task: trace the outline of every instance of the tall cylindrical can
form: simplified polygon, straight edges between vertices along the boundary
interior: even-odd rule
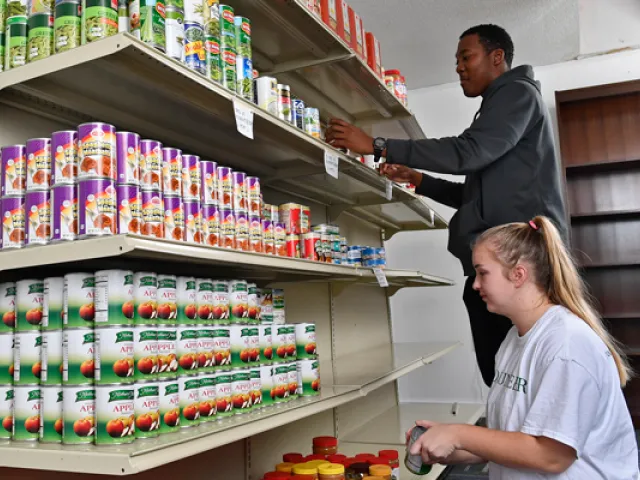
[[[93,329],[71,329],[65,328],[63,331],[63,376],[62,381],[64,385],[93,385],[95,376],[95,362],[94,358],[95,346],[95,335]]]
[[[0,314],[2,321],[0,324],[0,334],[8,333],[13,334],[16,323],[16,284],[13,282],[6,282],[4,283],[0,283]],[[0,384],[5,383],[0,380]]]
[[[200,162],[201,178],[201,190],[202,198],[201,200],[203,205],[218,205],[218,187],[217,166],[217,162],[211,161],[203,161]]]
[[[215,370],[218,371],[226,371],[231,370],[231,327],[219,325],[212,326],[213,336],[213,347]]]
[[[229,299],[229,282],[222,280],[214,280],[213,283],[213,314],[212,312],[213,323],[217,325],[226,325],[230,323],[229,316],[230,316]]]
[[[233,207],[236,212],[247,212],[248,207],[247,202],[247,195],[245,183],[246,178],[246,174],[244,172],[234,171],[232,173],[232,203]]]
[[[141,195],[141,215],[142,219],[141,234],[146,236],[158,238],[164,238],[164,205],[162,192],[158,190],[142,190]]]
[[[51,176],[51,142],[50,138],[36,138],[27,140],[26,145],[26,158],[27,166],[26,191],[44,190],[48,190],[50,186]]]
[[[99,327],[95,329],[95,350],[94,354],[95,376],[95,383],[98,385],[117,384],[132,384],[134,380],[134,330],[133,326],[115,326],[113,327]]]
[[[193,201],[200,201],[200,186],[201,180],[200,157],[196,155],[182,155],[182,196],[184,200]]]
[[[79,158],[80,166],[78,174],[79,179],[98,178],[109,178],[116,181],[116,131],[114,126],[109,124],[97,122],[82,124],[78,126],[79,152]]]
[[[64,276],[63,317],[63,327],[68,328],[93,328],[95,315],[95,277],[93,273],[69,273]]]
[[[95,432],[95,407],[96,393],[93,385],[75,386],[63,386],[63,436],[62,440],[63,444],[89,444],[94,442]]]
[[[77,186],[73,184],[59,184],[52,187],[50,192],[50,204],[51,218],[50,222],[51,228],[51,242],[75,240],[78,234],[78,215]]]
[[[200,422],[199,399],[199,380],[197,375],[185,375],[178,378],[179,388],[179,396],[181,416],[180,421],[180,426],[183,427],[197,426]]]
[[[291,94],[289,85],[277,84],[278,96],[278,117],[283,120],[289,123],[292,123],[293,119],[291,108]]]
[[[196,297],[198,314],[196,319],[196,323],[201,324],[206,324],[211,323],[214,298],[213,283],[211,279],[196,278],[197,295]]]
[[[135,439],[135,428],[134,385],[101,385],[96,387],[96,397],[95,420],[96,426],[95,443],[98,445],[114,445],[132,443]]]
[[[162,191],[165,196],[180,196],[182,193],[182,151],[178,149],[166,147],[162,149]]]
[[[196,324],[195,320],[197,313],[197,291],[195,278],[191,277],[182,277],[177,277],[176,287],[177,315],[176,321],[178,325],[185,325]]]
[[[191,21],[185,18],[184,25],[184,62],[187,67],[195,71],[204,75],[206,71],[205,33],[202,23]],[[187,12],[184,13],[186,17]]]
[[[220,209],[233,209],[233,188],[232,169],[227,167],[217,166],[218,196],[218,204]]]
[[[164,238],[179,241],[185,241],[185,230],[184,215],[183,202],[181,197],[177,197],[165,196],[163,200],[164,204]]]
[[[320,140],[321,136],[320,121],[319,110],[316,108],[304,108],[304,131],[313,137]]]
[[[132,271],[126,270],[117,270],[101,270],[95,272],[95,324],[100,327],[109,326],[118,326],[120,325],[129,326],[133,325],[134,309],[134,275]]]
[[[3,146],[0,150],[1,171],[0,188],[3,196],[24,195],[26,188],[26,177],[27,173],[26,164],[26,149],[25,145]]]
[[[63,401],[62,386],[58,384],[56,385],[41,386],[40,405],[40,424],[39,443],[62,443],[63,415]]]
[[[249,214],[253,216],[261,216],[261,195],[260,180],[258,177],[250,176],[245,179],[247,199],[248,197],[248,206]]]
[[[63,341],[62,330],[42,331],[41,365],[40,382],[41,385],[60,385],[62,382],[63,360]]]
[[[304,130],[304,116],[306,107],[304,101],[300,99],[296,98],[293,101],[293,106],[292,110],[295,115],[295,124],[299,129]]]
[[[186,235],[186,241],[192,243],[200,244],[203,243],[202,233],[200,203],[199,201],[184,201],[183,205],[184,211]]]
[[[136,307],[134,315],[134,325],[140,325],[144,324],[149,325],[155,325],[157,322],[157,292],[158,282],[157,275],[152,272],[136,272],[133,277],[134,287],[133,293],[134,297],[134,303]]]
[[[136,383],[134,400],[135,422],[136,427],[135,432],[136,438],[151,438],[159,436],[159,388],[157,382],[146,382],[144,383]]]
[[[220,227],[219,220],[219,214],[217,205],[207,204],[201,204],[201,219],[204,241],[205,244],[211,246],[219,246],[219,231]]]
[[[39,384],[42,370],[41,359],[42,335],[40,331],[32,331],[28,332],[18,332],[14,334],[14,360],[13,364],[14,370],[13,385],[30,385]]]
[[[209,372],[204,372],[199,374],[199,400],[200,422],[206,422],[215,421],[217,410],[216,393],[215,378],[214,374]]]
[[[116,185],[117,207],[117,215],[118,233],[123,234],[127,233],[132,234],[139,234],[142,221],[142,198],[138,185]]]
[[[141,381],[151,381],[156,380],[158,369],[158,354],[157,327],[151,325],[143,324],[133,326],[134,336],[134,377],[136,382]]]
[[[99,236],[116,234],[116,206],[117,202],[115,185],[112,180],[104,178],[105,179],[84,179],[79,182],[78,191],[78,210],[79,234],[81,237],[88,236]]]
[[[159,392],[159,407],[160,421],[159,434],[176,432],[179,428],[180,414],[179,389],[179,385],[177,380],[165,380],[158,382]]]
[[[229,209],[222,209],[219,211],[220,221],[220,225],[219,246],[224,248],[235,249],[236,247],[236,224],[234,211]]]
[[[226,418],[233,415],[232,386],[231,388],[232,380],[231,372],[222,371],[215,374],[215,375],[217,410],[217,415],[219,419]]]
[[[145,139],[140,141],[140,184],[142,190],[148,190],[161,191],[162,185],[162,144],[158,141]]]
[[[259,107],[275,116],[278,115],[278,84],[276,78],[272,77],[265,77],[267,76],[256,79],[255,83],[257,102]]]
[[[117,131],[116,138],[117,178],[117,184],[139,185],[140,181],[140,137],[137,133]]]
[[[77,182],[78,166],[78,133],[75,129],[62,131],[53,132],[51,136],[52,174],[51,184],[54,186],[66,184],[73,184]]]
[[[15,298],[16,312],[16,322],[15,331],[18,332],[40,331],[43,317],[44,297],[44,284],[43,280],[37,279],[23,279],[16,282]]]
[[[171,57],[179,61],[183,61],[184,55],[184,36],[185,32],[184,25],[184,10],[175,7],[169,6],[169,2],[167,2],[165,24],[166,48],[166,54]]]
[[[12,391],[13,395],[13,425],[11,439],[13,441],[36,441],[39,439],[40,423],[41,390],[39,385],[33,385],[29,386],[14,386]],[[7,418],[3,419],[3,425]]]
[[[25,245],[45,245],[49,242],[51,231],[50,193],[48,189],[43,191],[30,191],[26,193],[25,210],[27,225],[25,240]]]

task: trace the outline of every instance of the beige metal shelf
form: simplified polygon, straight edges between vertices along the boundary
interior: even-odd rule
[[[422,198],[393,183],[391,200],[386,199],[386,181],[371,169],[255,106],[127,34],[123,33],[0,74],[0,102],[42,116],[73,126],[82,122],[99,120],[114,124],[120,129],[135,131],[145,137],[158,139],[164,143],[258,176],[265,186],[282,191],[334,208],[334,214],[351,213],[389,231],[389,235],[401,230],[446,228],[447,222],[432,210]],[[254,113],[254,141],[237,133],[234,111],[234,100]],[[324,151],[329,151],[339,158],[340,179],[335,179],[324,172]]]

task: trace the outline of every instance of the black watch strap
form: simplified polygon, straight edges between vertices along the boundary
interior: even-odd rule
[[[375,163],[379,161],[382,155],[382,154],[387,147],[387,140],[384,138],[380,137],[376,137],[373,141],[374,159]]]

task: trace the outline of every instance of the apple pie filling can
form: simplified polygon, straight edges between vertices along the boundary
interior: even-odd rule
[[[95,440],[96,445],[114,445],[132,443],[135,439],[135,429],[134,385],[101,385],[96,387],[95,414],[96,429]]]
[[[159,432],[161,434],[176,432],[180,427],[180,414],[179,385],[177,379],[173,380],[166,380],[158,382],[159,392],[159,419],[160,423]]]
[[[157,437],[159,433],[159,388],[157,382],[140,382],[135,385],[134,407],[135,415],[135,435],[136,439]]]
[[[95,275],[92,273],[69,273],[64,276],[63,315],[63,326],[66,328],[92,328],[94,324],[95,312]]]
[[[40,424],[39,443],[62,443],[63,419],[63,399],[62,386],[58,384],[59,385],[41,386]]]
[[[63,444],[89,444],[94,442],[95,432],[95,405],[96,393],[93,385],[83,385],[81,386],[63,386]]]
[[[63,376],[62,380],[64,385],[93,385],[95,376],[95,334],[93,329],[65,329],[63,332]]]
[[[128,270],[102,270],[95,272],[95,293],[94,297],[95,311],[95,326],[133,325],[134,309],[134,297],[133,272]]]
[[[111,384],[132,384],[134,381],[134,332],[133,327],[119,326],[114,327],[101,327],[95,329],[95,351],[94,355],[95,373],[95,380],[96,384],[104,385]]]
[[[11,440],[16,441],[36,441],[39,439],[41,406],[41,390],[39,385],[33,386],[14,386],[12,390],[13,396],[13,424]],[[7,416],[3,420],[3,426],[4,426]]]

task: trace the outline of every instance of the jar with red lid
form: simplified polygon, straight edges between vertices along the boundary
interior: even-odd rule
[[[305,456],[303,461],[306,462],[321,460],[322,462],[322,460],[326,461],[326,455],[322,454],[312,454]]]
[[[362,462],[367,462],[367,463],[371,460],[377,460],[378,458],[377,456],[370,453],[360,453],[355,456],[355,458]]]
[[[313,453],[323,455],[332,455],[337,453],[338,449],[338,442],[337,438],[329,436],[322,436],[313,438]]]
[[[300,453],[295,452],[291,452],[283,455],[283,462],[294,463],[294,464],[299,463],[303,463],[304,461],[304,456]]]
[[[290,478],[290,474],[283,472],[279,472],[275,471],[273,472],[268,472],[263,475],[263,480],[289,479]]]
[[[346,455],[338,454],[334,454],[332,455],[328,455],[326,458],[327,461],[334,464],[344,464],[344,462],[347,458]]]
[[[392,479],[397,480],[399,477],[400,466],[399,461],[399,454],[397,450],[379,450],[378,454],[380,458],[386,459],[389,461],[389,465],[392,469]]]

